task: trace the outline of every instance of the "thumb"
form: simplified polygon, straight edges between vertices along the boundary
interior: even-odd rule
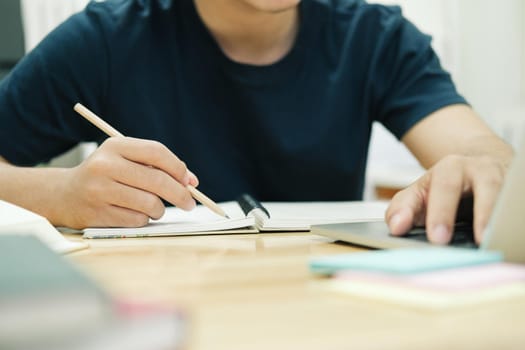
[[[429,177],[428,172],[410,186],[400,191],[393,197],[385,215],[385,220],[391,233],[397,236],[405,234],[414,226],[423,225],[425,221],[426,211],[426,200],[428,191]]]

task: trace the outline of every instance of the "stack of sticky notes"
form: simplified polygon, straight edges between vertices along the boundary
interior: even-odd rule
[[[525,266],[504,263],[502,254],[495,252],[444,247],[417,248],[372,251],[316,258],[310,261],[310,269],[314,274],[329,275],[334,277],[324,285],[330,289],[350,295],[408,306],[431,309],[465,306],[520,296],[525,297]]]

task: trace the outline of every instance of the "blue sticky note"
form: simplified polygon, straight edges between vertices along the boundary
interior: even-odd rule
[[[406,274],[452,268],[498,262],[502,261],[503,257],[501,253],[481,250],[474,250],[446,247],[430,247],[428,248],[414,248],[387,250],[381,250],[358,253],[347,254],[315,258],[310,261],[310,270],[315,273],[322,274],[332,274],[341,270],[357,270],[374,271],[398,274]]]

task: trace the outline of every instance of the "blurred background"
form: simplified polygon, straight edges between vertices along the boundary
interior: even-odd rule
[[[399,0],[395,1],[370,1],[401,6],[406,17],[417,25],[423,32],[432,35],[434,48],[438,53],[445,68],[450,71],[458,88],[485,121],[504,139],[515,146],[519,141],[525,118],[525,2],[521,0]],[[82,9],[89,0],[1,0],[0,5],[0,79],[5,76],[21,57],[30,50],[54,27],[73,13]],[[417,178],[423,171],[407,150],[380,125],[375,125],[370,149],[365,199],[374,199],[381,195],[389,196],[389,191],[404,187]],[[53,165],[66,166],[77,163],[94,149],[94,145],[84,145],[53,161]]]

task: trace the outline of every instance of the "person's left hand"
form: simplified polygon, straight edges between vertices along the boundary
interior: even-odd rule
[[[432,243],[443,244],[449,243],[452,237],[454,224],[459,203],[462,198],[473,196],[473,224],[476,243],[481,243],[483,232],[487,224],[502,184],[506,170],[504,163],[495,158],[486,156],[481,157],[457,156],[446,157],[439,161],[414,183],[394,196],[386,213],[385,218],[392,234],[398,236],[403,235],[414,226],[426,225],[428,238]]]

